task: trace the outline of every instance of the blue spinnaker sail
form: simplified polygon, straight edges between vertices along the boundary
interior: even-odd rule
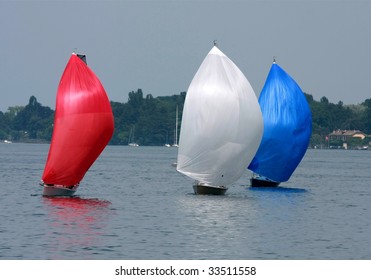
[[[264,130],[263,137],[257,153],[248,167],[251,171],[275,181],[280,182],[284,182],[288,180],[302,159],[308,146],[312,129],[312,125],[311,112],[305,96],[296,82],[279,66],[275,63],[273,63],[262,91],[259,97],[259,103],[263,114]]]

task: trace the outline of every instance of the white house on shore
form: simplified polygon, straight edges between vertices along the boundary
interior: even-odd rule
[[[348,143],[352,140],[356,139],[363,140],[367,137],[371,137],[370,136],[358,130],[343,130],[337,129],[339,130],[335,130],[331,133],[328,136],[329,143],[334,142],[342,142],[343,144],[342,148],[344,149],[348,149]],[[368,149],[368,146],[363,146],[359,148],[362,149]]]

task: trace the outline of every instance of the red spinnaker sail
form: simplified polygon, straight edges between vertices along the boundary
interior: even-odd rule
[[[90,167],[98,157],[108,143],[112,136],[114,128],[114,123],[112,111],[108,97],[100,81],[94,73],[76,54],[72,54],[62,76],[58,87],[54,123],[54,128],[49,152],[42,179],[45,184],[50,184],[70,186],[74,185],[80,182]]]

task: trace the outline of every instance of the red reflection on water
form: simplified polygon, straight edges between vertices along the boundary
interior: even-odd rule
[[[105,234],[105,229],[109,216],[111,202],[97,199],[87,199],[76,197],[43,197],[44,204],[47,206],[50,224],[47,237],[51,239],[48,243],[53,243],[52,258],[69,258],[68,254],[76,258],[76,253],[81,258],[85,258],[83,253],[78,254],[80,249],[90,249],[98,247],[100,243],[100,237]]]
[[[112,202],[96,199],[86,199],[78,197],[50,197],[44,196],[43,198],[45,203],[50,205],[52,206],[56,206],[60,208],[63,208],[68,211],[69,210],[78,210],[79,213],[81,211],[86,212],[91,210],[95,210],[98,208],[104,208],[110,205],[111,203]]]

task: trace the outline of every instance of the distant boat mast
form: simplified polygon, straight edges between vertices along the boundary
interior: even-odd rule
[[[176,122],[175,127],[174,142],[173,147],[178,147],[178,106],[177,104],[176,111]]]

